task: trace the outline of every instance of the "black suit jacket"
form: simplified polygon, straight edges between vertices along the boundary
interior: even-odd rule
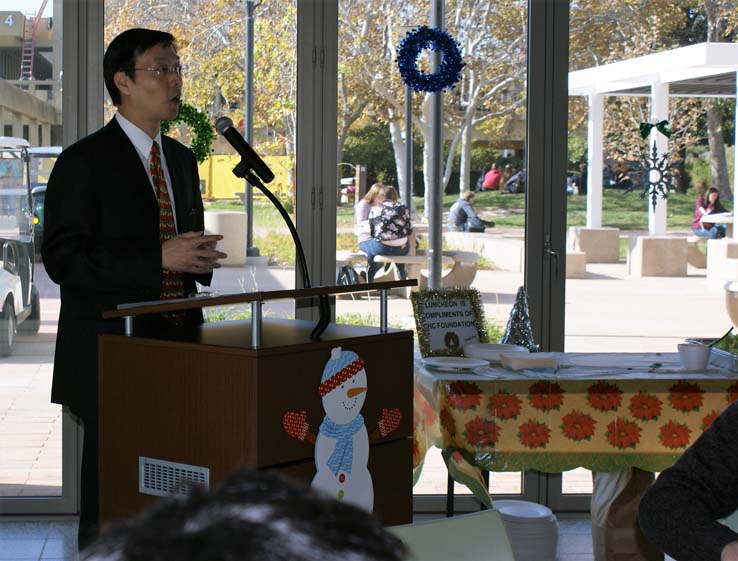
[[[45,197],[45,223],[42,253],[44,264],[51,279],[61,286],[61,300],[51,397],[53,402],[68,405],[76,415],[93,420],[97,414],[97,334],[109,332],[122,332],[122,320],[101,320],[101,313],[123,303],[159,299],[161,282],[161,247],[159,237],[159,206],[149,178],[133,145],[114,118],[105,127],[64,150],[58,159],[50,176]],[[162,147],[171,177],[178,233],[203,230],[204,220],[196,161],[191,151],[171,138],[162,136]],[[167,322],[155,316],[143,316],[134,320],[134,332],[156,332],[159,328],[166,329]],[[209,286],[212,274],[195,276],[185,275],[186,294],[196,291],[195,280]],[[200,311],[189,314],[187,324],[202,322]]]

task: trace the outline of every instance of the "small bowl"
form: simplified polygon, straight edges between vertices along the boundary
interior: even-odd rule
[[[738,282],[730,281],[725,284],[725,305],[729,316],[734,326],[738,329]]]
[[[493,363],[500,363],[500,354],[514,351],[529,352],[527,348],[519,345],[495,343],[470,343],[465,345],[463,351],[465,357],[481,359],[487,360]]]
[[[684,370],[691,371],[706,371],[711,352],[711,347],[697,343],[683,343],[678,345],[678,349],[681,363]]]

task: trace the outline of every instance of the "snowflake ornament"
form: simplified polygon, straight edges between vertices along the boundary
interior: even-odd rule
[[[668,193],[672,185],[673,175],[672,169],[673,165],[670,161],[667,153],[659,154],[656,144],[654,141],[650,155],[644,160],[644,164],[640,172],[643,177],[645,186],[641,195],[642,200],[650,196],[652,206],[655,212],[657,201],[659,196],[665,200],[668,198]]]

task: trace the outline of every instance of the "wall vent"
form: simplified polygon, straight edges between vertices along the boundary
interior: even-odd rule
[[[209,490],[209,469],[204,467],[173,462],[145,457],[139,457],[139,493],[160,496],[167,496],[173,494],[187,494],[190,485],[199,485]]]

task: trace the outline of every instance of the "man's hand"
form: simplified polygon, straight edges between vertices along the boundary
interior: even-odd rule
[[[721,561],[738,561],[738,541],[734,541],[725,545],[721,553]]]
[[[215,249],[217,242],[224,237],[220,235],[202,235],[202,232],[186,232],[166,241],[162,246],[162,268],[167,270],[199,274],[211,272],[215,268],[220,268],[218,260],[227,257],[227,255]]]

